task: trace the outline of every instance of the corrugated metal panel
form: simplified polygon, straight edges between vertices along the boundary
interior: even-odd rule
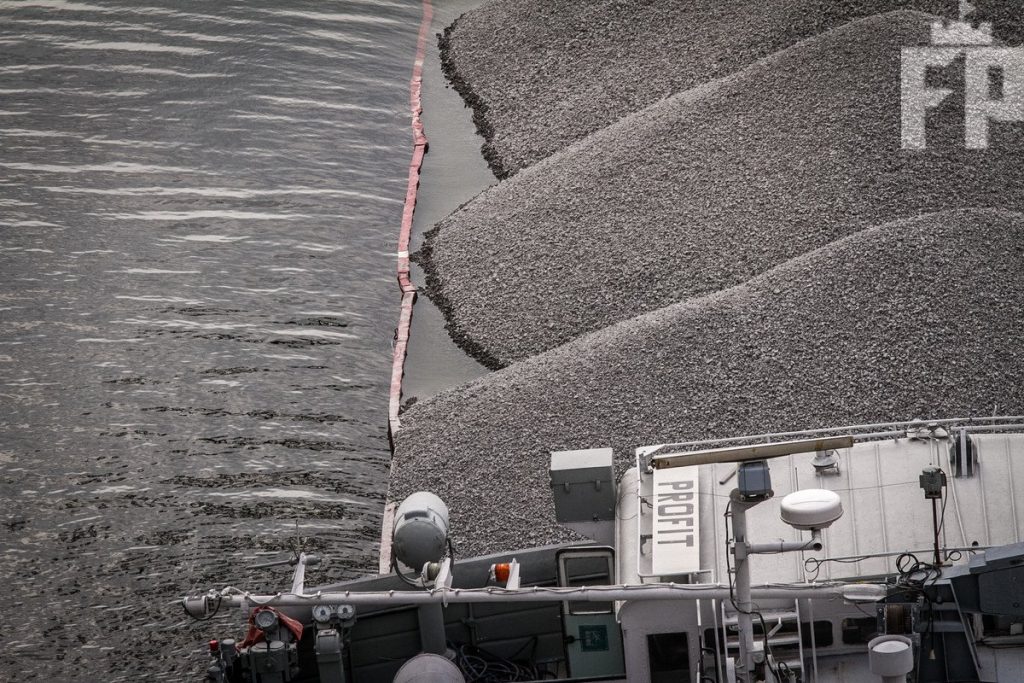
[[[803,561],[805,557],[832,558],[915,550],[921,560],[928,561],[932,544],[932,507],[917,482],[923,467],[940,466],[948,475],[946,507],[942,531],[943,547],[998,545],[1020,541],[1024,518],[1024,434],[974,434],[979,464],[973,477],[952,477],[947,440],[912,441],[907,439],[866,442],[840,452],[840,473],[819,475],[811,464],[813,453],[782,457],[769,461],[775,497],[748,512],[749,540],[756,542],[808,539],[782,522],[779,516],[780,502],[785,495],[800,488],[825,488],[839,493],[846,514],[823,534],[824,550],[820,553],[761,555],[752,558],[753,583],[795,582],[813,578],[813,574],[805,574]],[[730,464],[702,465],[701,488],[701,559],[704,567],[715,567],[715,575],[701,580],[726,581],[724,512],[737,478],[719,484],[735,467]],[[867,576],[895,572],[895,557],[865,559],[851,563],[826,562],[820,567],[819,579]]]

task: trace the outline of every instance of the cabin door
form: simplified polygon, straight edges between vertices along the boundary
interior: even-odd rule
[[[586,678],[613,675],[621,675],[625,672],[621,629],[614,614],[614,603],[567,601],[562,604],[562,624],[569,675],[574,678]],[[563,587],[610,585],[614,583],[614,552],[610,547],[562,549],[557,555],[558,583]]]

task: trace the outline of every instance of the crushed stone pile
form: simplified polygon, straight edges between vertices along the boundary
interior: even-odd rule
[[[392,500],[400,500],[415,489],[433,490],[451,505],[454,540],[462,556],[571,539],[571,533],[555,524],[546,471],[551,450],[613,446],[619,471],[630,465],[635,447],[646,444],[903,419],[1022,413],[1024,404],[1024,214],[991,209],[938,213],[870,228],[792,260],[736,287],[670,306],[599,331],[417,405],[405,413],[393,465]]]
[[[493,0],[463,15],[441,38],[442,58],[447,75],[473,110],[478,129],[485,139],[484,153],[498,177],[506,177],[629,114],[676,93],[735,72],[768,55],[852,20],[899,9],[917,10],[955,19],[959,14],[956,0],[767,0],[755,3],[744,0],[647,1],[643,0]],[[1015,44],[1020,42],[1019,6],[1005,0],[979,0],[970,20],[993,22],[996,35]]]
[[[928,149],[907,151],[900,147],[900,48],[928,44],[932,16],[903,10],[856,21],[779,52],[727,78],[666,99],[599,132],[482,193],[436,226],[421,254],[428,272],[427,291],[447,315],[449,333],[464,349],[491,367],[502,367],[590,332],[678,301],[736,285],[783,262],[873,225],[951,208],[1024,206],[1024,168],[1020,163],[1024,124],[992,123],[988,150],[965,150],[962,87],[928,118]]]

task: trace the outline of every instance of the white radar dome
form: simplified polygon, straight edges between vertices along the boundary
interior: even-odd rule
[[[807,489],[794,492],[784,497],[781,502],[781,517],[784,522],[799,530],[816,530],[826,528],[843,515],[843,509],[840,496],[833,491],[822,489]]]
[[[429,562],[439,562],[446,554],[449,523],[449,510],[443,501],[433,493],[421,491],[412,494],[403,501],[396,511],[393,530],[392,551],[394,555],[401,563],[418,572]]]

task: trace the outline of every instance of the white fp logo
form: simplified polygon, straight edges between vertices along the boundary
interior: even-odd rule
[[[903,48],[901,52],[901,146],[905,149],[924,149],[926,145],[926,118],[928,110],[938,107],[953,91],[948,88],[930,87],[927,83],[928,68],[947,68],[959,55],[964,55],[965,147],[969,149],[983,149],[988,147],[990,121],[1015,122],[1024,121],[1024,47],[1001,47],[992,45],[993,41],[991,24],[983,23],[976,28],[962,18],[974,8],[961,2],[961,20],[947,24],[938,20],[931,25],[931,46]],[[1001,76],[1001,97],[993,96],[990,77],[994,73]]]

